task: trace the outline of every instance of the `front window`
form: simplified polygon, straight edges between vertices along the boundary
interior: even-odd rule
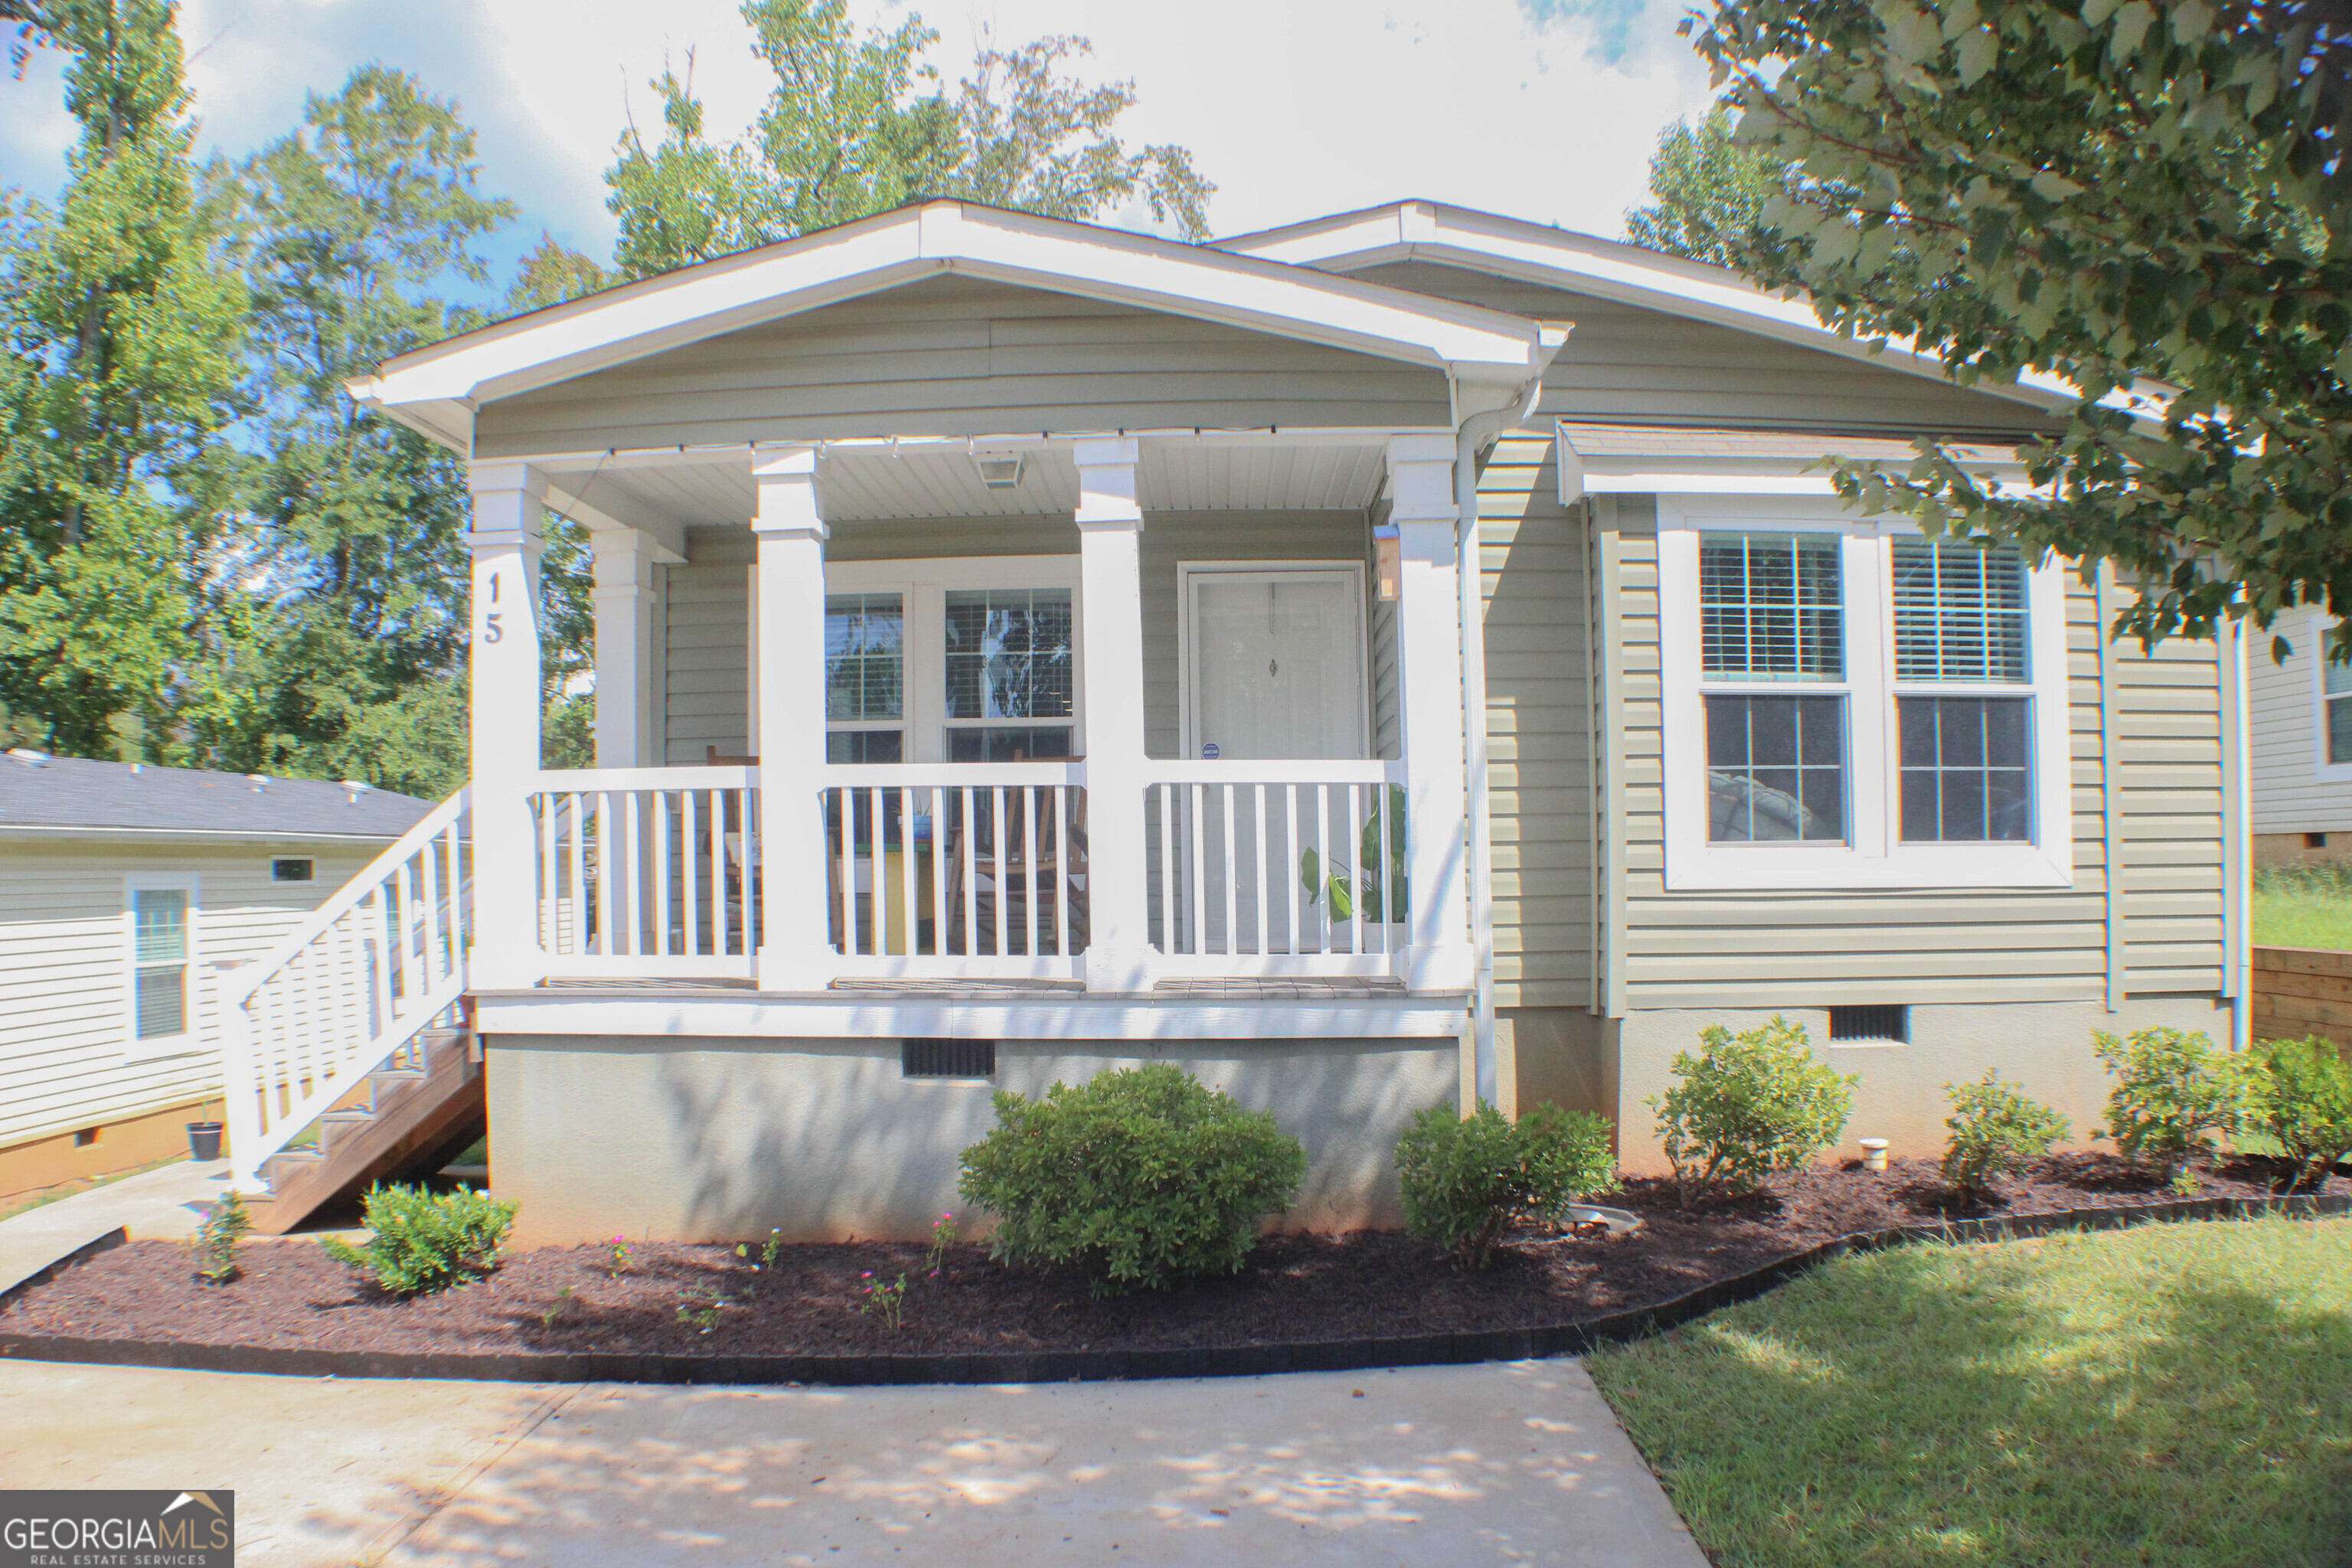
[[[1841,841],[1845,836],[1846,761],[1842,568],[1837,535],[1781,532],[1717,532],[1705,535],[1698,549],[1699,666],[1705,694],[1709,840],[1719,843],[1800,840]],[[1772,686],[1769,695],[1738,690],[1756,682]],[[1820,694],[1798,695],[1793,689],[1809,687]]]
[[[891,593],[829,595],[826,601],[825,652],[828,763],[896,763],[903,760],[905,618],[901,595]]]
[[[2074,872],[2065,774],[2069,704],[2063,568],[2034,563],[2015,549],[1921,537],[1896,523],[1856,520],[1831,499],[1660,496],[1657,603],[1668,889],[1883,888],[2070,885]],[[2338,670],[2329,691],[2342,695],[2344,752],[2352,757],[2352,668]],[[1629,700],[1646,679],[1638,668],[1626,670]]]
[[[945,703],[947,757],[950,762],[1003,762],[1070,757],[1074,710],[1072,594],[1064,588],[950,590],[945,596]]]
[[[2352,666],[2330,658],[2326,640],[2319,640],[2317,653],[2321,661],[2326,728],[2324,738],[2326,760],[2331,764],[2352,764]]]
[[[179,1037],[188,1032],[189,895],[180,889],[142,889],[131,892],[133,964],[133,1038],[143,1042]]]

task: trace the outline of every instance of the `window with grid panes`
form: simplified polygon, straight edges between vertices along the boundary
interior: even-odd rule
[[[1705,696],[1710,842],[1841,841],[1846,834],[1845,697],[1835,689],[1844,678],[1841,544],[1836,535],[1786,532],[1709,532],[1699,542],[1700,674],[1706,684],[1771,683],[1772,693],[1710,691]],[[1787,689],[1800,684],[1832,688],[1816,695]]]
[[[2352,763],[2352,666],[2329,659],[2326,642],[2320,642],[2316,655],[2322,662],[2323,699],[2326,728],[2323,742],[2326,761],[2332,764]]]
[[[2021,553],[2011,547],[1983,549],[1948,541],[1899,538],[1891,546],[1901,838],[1915,843],[2028,842],[2033,838],[2027,574]]]
[[[950,762],[994,762],[1067,758],[1071,753],[1074,712],[1073,602],[1069,589],[950,590],[945,596],[946,752]]]
[[[188,1030],[189,895],[179,889],[139,889],[131,894],[133,955],[133,1007],[134,1038],[143,1041],[182,1036]]]
[[[905,617],[901,596],[894,593],[828,595],[825,630],[826,752],[828,763],[897,763],[904,760]]]

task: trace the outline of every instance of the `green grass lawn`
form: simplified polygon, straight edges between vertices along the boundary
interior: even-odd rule
[[[2255,872],[2252,881],[2252,940],[2261,945],[2352,950],[2352,877],[2335,867],[2278,868]]]
[[[2171,1224],[1982,1247],[1916,1246],[1834,1262],[1768,1296],[1664,1337],[1590,1357],[1590,1370],[1718,1565],[2178,1565],[2287,1568],[2352,1563],[2352,1220]]]

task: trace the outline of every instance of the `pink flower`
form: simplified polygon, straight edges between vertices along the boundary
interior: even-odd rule
[[[873,1274],[870,1270],[861,1274],[860,1278],[869,1279],[873,1278]]]

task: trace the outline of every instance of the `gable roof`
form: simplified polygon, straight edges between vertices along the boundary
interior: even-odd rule
[[[1413,260],[1473,269],[1741,330],[1796,345],[1946,383],[1951,379],[1941,361],[1904,342],[1888,341],[1882,348],[1824,327],[1805,297],[1768,293],[1729,268],[1662,254],[1631,244],[1436,202],[1409,200],[1218,240],[1218,247],[1242,254],[1344,273]],[[2056,377],[2030,373],[2014,384],[1975,383],[1968,390],[2053,413],[2069,408],[2077,401],[2072,388]]]
[[[469,449],[474,412],[483,404],[733,331],[948,272],[1152,309],[1444,369],[1455,382],[1513,390],[1538,377],[1558,347],[1559,334],[1520,317],[1256,257],[954,201],[933,200],[593,294],[397,357],[348,385],[352,397],[462,451]]]
[[[321,781],[252,777],[232,773],[59,757],[16,750],[0,755],[0,834],[25,829],[64,837],[77,833],[254,840],[322,838],[394,841],[433,809],[433,803],[404,795]]]

